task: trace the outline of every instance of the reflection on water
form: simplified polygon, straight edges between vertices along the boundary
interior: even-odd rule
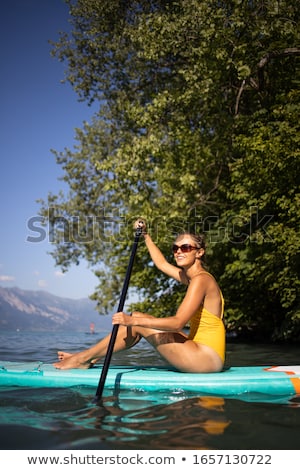
[[[176,393],[164,392],[154,393],[139,391],[122,391],[113,397],[112,391],[105,391],[102,401],[96,405],[92,402],[96,391],[88,387],[28,389],[19,387],[0,387],[0,428],[2,449],[235,449],[299,449],[300,397],[278,397],[272,403],[269,397],[249,395],[239,399],[205,396],[180,391]],[[44,334],[14,333],[10,335],[1,333],[0,360],[38,360],[53,363],[57,349],[77,350],[79,344],[85,348],[96,340],[83,334],[65,335],[53,334],[53,337]],[[300,364],[299,348],[289,348],[277,346],[230,344],[228,348],[227,365],[253,365]],[[161,365],[162,361],[146,343],[141,343],[136,349],[114,356],[112,363],[128,365]]]
[[[113,402],[111,407],[108,401],[104,401],[105,414],[99,416],[98,410],[93,410],[98,428],[107,432],[105,439],[109,442],[117,442],[118,448],[128,448],[129,441],[133,446],[138,438],[139,445],[149,449],[181,448],[187,449],[208,448],[207,439],[209,435],[222,434],[229,424],[224,415],[224,399],[209,397],[196,397],[188,399],[176,401],[168,406],[164,405],[151,406],[140,410],[124,414],[120,400]],[[123,445],[119,446],[121,441]],[[126,441],[126,447],[123,446]]]
[[[100,406],[92,405],[92,399],[91,390],[61,389],[21,389],[11,388],[0,391],[2,414],[2,427],[15,426],[38,429],[42,432],[53,433],[59,432],[61,436],[66,436],[68,440],[63,440],[60,448],[81,448],[84,441],[87,448],[99,448],[100,444],[103,448],[134,449],[165,449],[169,448],[198,449],[210,449],[209,436],[222,435],[230,423],[224,412],[225,399],[213,397],[183,397],[172,400],[164,397],[138,396],[134,393],[128,393],[118,397],[104,397]],[[12,442],[6,442],[6,448],[16,448],[16,440]],[[25,448],[35,448],[37,443],[33,441],[31,447],[26,443]],[[23,448],[22,439],[17,448]]]

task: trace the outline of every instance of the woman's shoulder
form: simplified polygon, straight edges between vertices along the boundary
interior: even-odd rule
[[[201,285],[204,285],[209,288],[219,288],[218,284],[215,278],[212,274],[205,270],[203,270],[197,273],[191,278],[190,283]]]
[[[208,280],[208,279],[212,280],[216,282],[215,277],[209,272],[205,270],[202,270],[195,274],[194,274],[191,280],[198,278],[200,278],[200,281],[202,276],[204,280],[205,279]]]

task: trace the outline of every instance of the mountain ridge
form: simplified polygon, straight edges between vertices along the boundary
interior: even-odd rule
[[[8,288],[0,287],[0,330],[53,331],[89,331],[91,322],[95,324],[95,331],[104,330],[109,330],[111,327],[111,319],[109,315],[101,315],[96,311],[95,302],[88,298],[74,299],[60,297],[43,290],[24,290],[17,287],[10,287]]]

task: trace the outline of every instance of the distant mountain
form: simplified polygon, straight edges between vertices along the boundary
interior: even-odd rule
[[[77,300],[55,296],[45,291],[35,291],[23,290],[16,287],[10,288],[0,288],[0,329],[5,330],[48,331],[85,331],[89,332],[91,323],[95,323],[95,332],[103,330],[106,331],[111,329],[111,316],[101,315],[95,310],[95,303],[87,298]]]

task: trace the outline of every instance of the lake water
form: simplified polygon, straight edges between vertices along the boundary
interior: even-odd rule
[[[300,448],[300,396],[285,398],[274,403],[266,401],[266,397],[245,397],[241,399],[175,394],[167,397],[163,394],[151,394],[143,392],[123,392],[116,398],[105,392],[101,406],[96,406],[93,402],[96,390],[88,387],[58,388],[42,388],[0,387],[0,421],[1,449],[144,449],[215,449],[276,449],[291,450]],[[93,335],[86,333],[56,333],[0,332],[0,360],[55,362],[57,350],[75,351],[89,346],[103,336],[103,332]],[[228,343],[226,365],[279,365],[300,364],[300,347],[295,346],[238,344]],[[164,363],[152,348],[144,340],[132,350],[120,353],[112,358],[112,364],[133,365],[163,365]]]

